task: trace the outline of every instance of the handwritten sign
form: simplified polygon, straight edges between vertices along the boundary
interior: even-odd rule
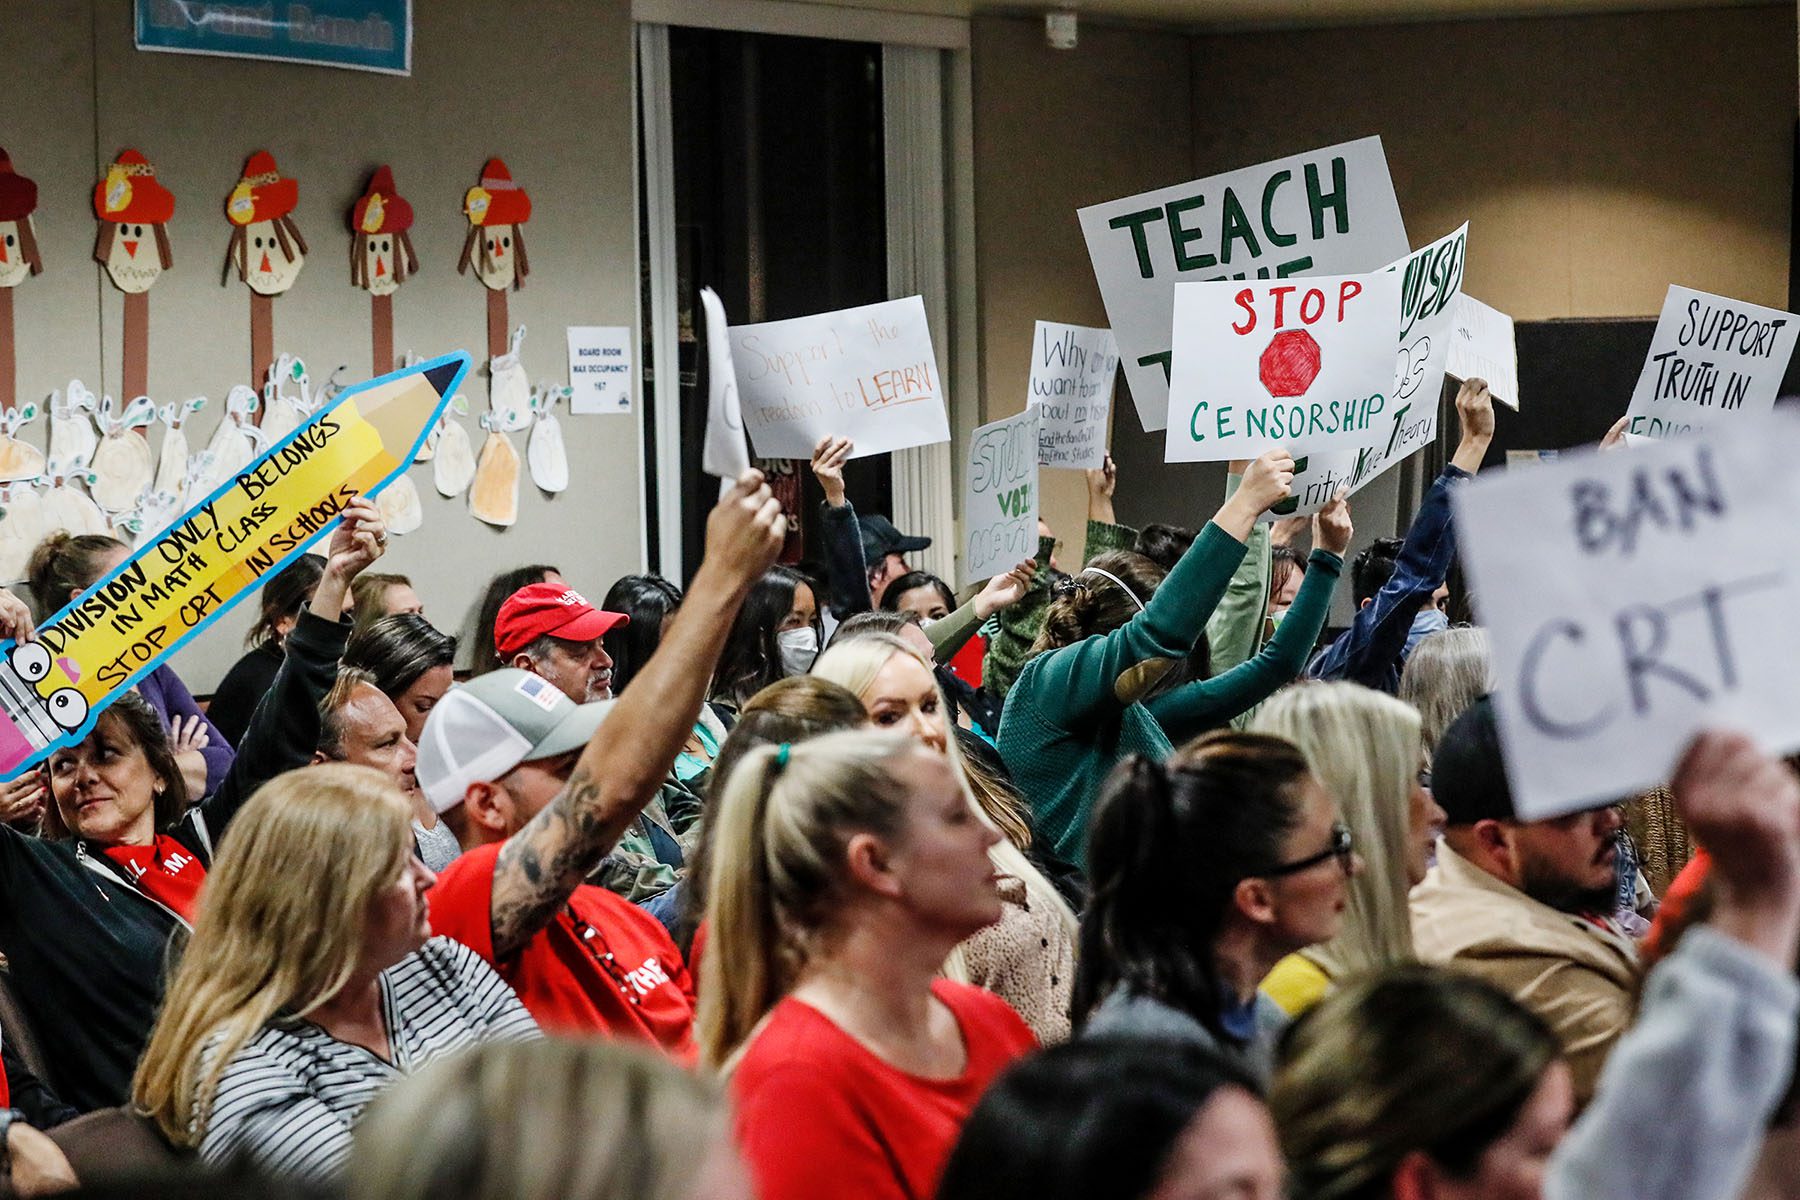
[[[1314,277],[1283,282],[1182,283],[1176,287],[1174,337],[1184,350],[1175,360],[1165,440],[1165,462],[1183,462],[1252,458],[1277,445],[1309,452],[1360,446],[1389,424],[1395,371],[1394,334],[1401,279],[1395,272],[1361,276]]]
[[[632,332],[629,327],[567,327],[567,335],[571,394],[570,411],[578,415],[629,414],[631,410]]]
[[[1519,407],[1517,355],[1514,323],[1511,317],[1464,293],[1458,297],[1454,307],[1448,374],[1461,382],[1475,377],[1485,381],[1494,400],[1507,405],[1517,411]]]
[[[1454,493],[1459,546],[1492,645],[1498,716],[1515,805],[1526,819],[1539,819],[1602,804],[1665,781],[1690,736],[1702,726],[1741,728],[1774,752],[1800,747],[1800,677],[1792,668],[1800,647],[1792,616],[1800,602],[1800,527],[1792,519],[1800,494],[1792,464],[1800,454],[1800,425],[1778,413],[1694,438],[1672,439],[1627,452],[1568,454],[1525,471],[1484,476]]]
[[[1459,297],[1466,255],[1467,225],[1385,268],[1401,278],[1395,375],[1385,423],[1369,430],[1365,439],[1356,448],[1318,451],[1302,444],[1288,447],[1297,454],[1292,496],[1264,514],[1264,519],[1317,513],[1341,490],[1352,495],[1394,465],[1431,443],[1437,437],[1439,405],[1453,332],[1454,301]]]
[[[950,440],[943,388],[921,297],[916,296],[831,313],[731,328],[731,345],[744,421],[759,457],[809,459],[814,445],[827,433],[853,439],[855,458]]]
[[[11,774],[82,738],[112,700],[329,531],[342,509],[359,494],[373,494],[400,476],[412,461],[470,366],[469,356],[457,352],[349,389],[276,444],[39,627],[36,642],[11,644],[0,664],[0,774]]]
[[[1410,250],[1379,137],[1369,137],[1083,209],[1077,213],[1138,413],[1146,432],[1162,429],[1168,417],[1168,396],[1173,371],[1171,332],[1175,285],[1180,281],[1243,280],[1376,271]]]
[[[1630,401],[1627,432],[1656,439],[1698,431],[1724,420],[1730,421],[1771,410],[1800,331],[1800,319],[1789,313],[1671,285],[1666,297],[1647,359]]]
[[[1036,552],[1039,496],[1037,448],[1040,434],[1040,407],[1030,405],[1020,414],[978,427],[972,435],[965,475],[963,515],[965,524],[963,571],[965,582],[976,582],[1010,569]]]
[[[729,328],[722,303],[712,288],[703,288],[700,293],[704,316],[708,369],[708,410],[702,461],[704,471],[720,478],[727,487],[752,466],[745,434],[729,340]]]
[[[1028,401],[1041,409],[1038,463],[1043,466],[1092,470],[1103,466],[1118,355],[1110,330],[1040,321],[1035,325]]]

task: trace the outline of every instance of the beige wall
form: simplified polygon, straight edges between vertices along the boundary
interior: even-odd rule
[[[529,282],[511,298],[511,321],[530,327],[523,357],[531,379],[566,382],[565,325],[635,325],[637,270],[632,123],[632,31],[627,0],[536,0],[497,11],[479,0],[431,0],[416,5],[414,72],[410,78],[228,59],[141,53],[133,49],[129,0],[56,0],[8,8],[20,44],[36,47],[39,57],[15,76],[3,139],[18,168],[40,183],[39,229],[47,271],[18,290],[20,396],[40,398],[75,375],[99,392],[119,387],[121,297],[90,260],[95,228],[89,197],[95,178],[119,148],[135,144],[153,161],[179,205],[170,229],[176,266],[151,290],[150,388],[160,402],[204,393],[213,404],[196,418],[190,441],[205,444],[230,386],[248,376],[248,301],[243,285],[219,286],[229,232],[222,205],[248,153],[267,147],[301,187],[296,220],[313,251],[295,288],[275,302],[276,347],[304,357],[316,380],[344,361],[365,378],[370,361],[368,299],[349,282],[347,213],[373,167],[386,161],[417,215],[412,237],[423,267],[395,298],[395,348],[428,356],[461,347],[482,357],[485,339],[484,289],[455,270],[467,227],[459,206],[487,156],[499,154],[532,197]],[[434,621],[456,630],[490,572],[547,559],[596,597],[615,577],[640,566],[637,418],[561,416],[572,467],[570,490],[551,500],[523,480],[518,524],[500,532],[469,517],[465,501],[438,498],[426,466],[413,472],[426,509],[423,529],[394,543],[382,567],[412,575]],[[208,690],[235,657],[248,612],[239,611],[175,662],[195,690]],[[486,377],[472,375],[464,389],[475,412],[486,408]],[[463,422],[478,449],[483,435],[472,417]]]
[[[1787,297],[1796,30],[1792,4],[1780,7],[1184,37],[1083,25],[1075,52],[1048,51],[1038,19],[982,18],[974,23],[975,132],[986,419],[1020,409],[1024,401],[1033,320],[1105,321],[1073,210],[1079,206],[1371,133],[1381,134],[1411,239],[1418,245],[1470,220],[1468,291],[1524,319],[1655,314],[1671,281],[1784,307]],[[1139,431],[1121,382],[1113,447],[1129,475],[1120,486],[1122,519],[1204,520],[1218,496],[1219,467],[1163,467],[1159,440]],[[1358,497],[1360,538],[1393,531],[1397,471]],[[1078,525],[1082,487],[1072,473],[1057,472],[1044,488],[1046,509],[1067,541]]]

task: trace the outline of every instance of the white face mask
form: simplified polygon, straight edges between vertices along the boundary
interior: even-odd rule
[[[809,626],[777,633],[777,645],[784,670],[788,676],[804,675],[809,671],[819,652],[818,635],[816,630]]]

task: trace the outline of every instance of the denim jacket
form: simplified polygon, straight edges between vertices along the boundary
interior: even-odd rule
[[[1405,537],[1392,576],[1371,602],[1359,608],[1350,628],[1316,656],[1305,672],[1310,678],[1351,681],[1391,694],[1397,692],[1404,649],[1416,615],[1446,577],[1456,553],[1451,508],[1451,491],[1457,482],[1473,476],[1454,465],[1447,465],[1426,495]]]

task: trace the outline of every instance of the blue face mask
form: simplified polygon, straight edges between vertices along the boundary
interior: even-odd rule
[[[1449,629],[1449,621],[1447,615],[1441,610],[1433,606],[1422,609],[1415,618],[1410,629],[1403,651],[1403,657],[1409,656],[1419,640],[1434,633]]]

